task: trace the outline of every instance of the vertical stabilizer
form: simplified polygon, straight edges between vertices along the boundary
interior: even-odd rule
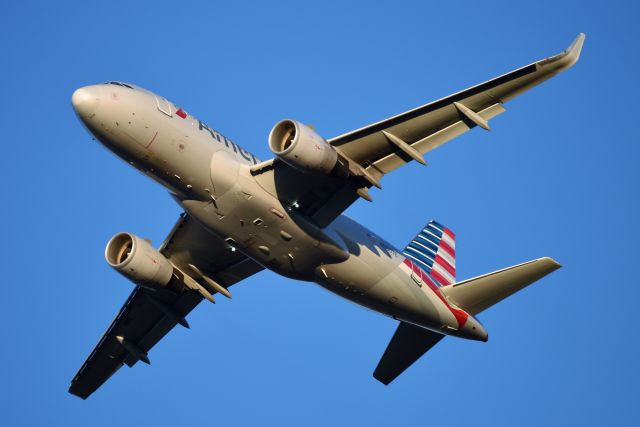
[[[426,272],[437,281],[440,286],[446,286],[454,283],[456,276],[455,249],[455,234],[448,228],[435,221],[430,221],[403,250],[403,254],[415,262]]]

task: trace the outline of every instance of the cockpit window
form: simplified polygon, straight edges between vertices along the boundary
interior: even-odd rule
[[[104,83],[105,84],[111,84],[125,87],[131,89],[133,89],[133,87],[125,83],[118,82],[114,81],[109,81]]]

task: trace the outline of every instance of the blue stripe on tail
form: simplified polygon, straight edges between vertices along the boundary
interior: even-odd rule
[[[450,285],[455,282],[455,235],[451,230],[438,222],[432,220],[428,223],[425,226],[405,248],[402,253],[414,261],[437,283],[442,286]]]

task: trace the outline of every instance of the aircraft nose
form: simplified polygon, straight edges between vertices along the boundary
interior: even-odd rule
[[[86,120],[92,117],[96,110],[100,100],[99,94],[95,87],[87,86],[75,90],[71,99],[73,107],[80,118]]]

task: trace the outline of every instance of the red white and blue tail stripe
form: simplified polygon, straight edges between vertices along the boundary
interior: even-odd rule
[[[413,261],[438,282],[439,286],[446,286],[455,283],[456,272],[455,267],[455,235],[452,231],[435,221],[430,221],[403,250],[403,255],[409,258]]]

